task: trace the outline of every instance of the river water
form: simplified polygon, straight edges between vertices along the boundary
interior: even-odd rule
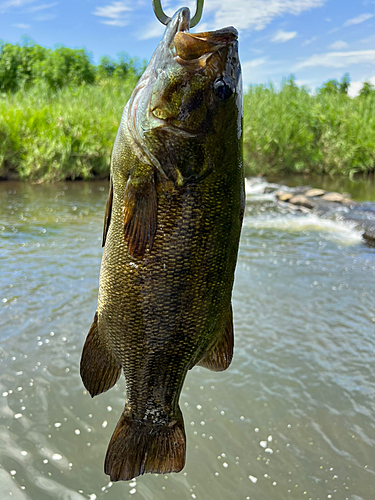
[[[95,313],[100,262],[102,222],[108,183],[63,183],[55,185],[30,185],[7,182],[0,184],[1,279],[0,283],[0,499],[34,500],[129,499],[159,500],[192,499],[294,500],[303,499],[371,500],[375,498],[375,250],[363,245],[360,234],[344,223],[290,211],[250,184],[234,289],[235,357],[227,372],[215,373],[196,367],[188,375],[180,398],[187,434],[187,464],[182,474],[147,475],[127,483],[110,483],[102,468],[107,445],[124,405],[124,380],[120,381],[112,390],[93,399],[85,392],[78,373],[81,348]]]

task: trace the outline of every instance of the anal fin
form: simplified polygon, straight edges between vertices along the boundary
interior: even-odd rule
[[[213,346],[201,359],[197,365],[207,368],[213,371],[223,371],[227,369],[232,361],[234,344],[233,327],[233,317],[232,306],[230,305],[227,321],[224,330],[219,334],[217,342]]]
[[[116,360],[114,356],[100,338],[98,330],[98,316],[96,312],[93,323],[87,336],[82,353],[80,365],[80,373],[84,385],[92,397],[106,391],[115,385],[121,373],[121,366]]]

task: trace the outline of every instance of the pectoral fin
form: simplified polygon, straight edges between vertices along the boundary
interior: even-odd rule
[[[106,391],[115,385],[121,373],[121,366],[117,361],[112,353],[101,339],[98,330],[98,317],[96,312],[93,323],[87,336],[81,357],[80,370],[81,377],[84,385],[92,397]]]
[[[110,178],[110,186],[108,198],[106,204],[104,222],[104,224],[102,242],[102,247],[104,247],[108,231],[110,225],[112,209],[113,197],[113,185],[112,178]]]
[[[227,321],[224,330],[219,334],[217,342],[214,345],[203,357],[197,365],[207,368],[213,371],[225,371],[229,366],[233,356],[234,339],[233,332],[233,319],[232,306],[230,305]]]
[[[123,213],[124,217],[124,236],[128,246],[130,254],[135,257],[143,257],[148,243],[150,251],[151,250],[156,231],[157,219],[157,195],[155,183],[155,175],[153,171],[146,166],[143,171],[132,173],[127,182],[124,195],[124,209]]]

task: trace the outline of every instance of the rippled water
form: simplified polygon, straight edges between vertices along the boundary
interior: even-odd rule
[[[220,374],[197,367],[188,374],[181,398],[187,436],[187,465],[182,473],[165,476],[147,475],[129,483],[110,483],[102,468],[107,445],[124,404],[124,380],[108,392],[93,399],[84,391],[78,372],[80,352],[95,311],[101,251],[102,220],[107,191],[107,183],[75,183],[35,186],[2,182],[0,186],[0,223],[2,267],[0,286],[0,498],[44,500],[119,499],[171,500],[175,498],[277,500],[308,499],[373,500],[375,485],[375,250],[365,246],[357,232],[344,224],[295,213],[277,205],[271,196],[249,195],[234,289],[235,355],[230,369]]]

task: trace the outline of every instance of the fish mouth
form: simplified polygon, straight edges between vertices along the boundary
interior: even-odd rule
[[[216,31],[197,33],[191,33],[187,31],[178,31],[174,38],[174,48],[175,58],[179,63],[183,62],[194,61],[213,53],[224,47],[228,44],[237,40],[238,36],[238,33],[236,29],[232,27],[228,27]]]
[[[187,63],[205,58],[215,52],[238,39],[238,31],[232,26],[213,31],[197,33],[189,33],[190,23],[190,12],[188,8],[182,8],[177,14],[176,18],[172,20],[173,25],[170,35],[170,45],[174,59],[181,64]]]
[[[176,17],[174,27],[173,25],[174,37],[171,32],[171,47],[173,55],[176,61],[180,63],[199,60],[203,57],[213,53],[238,39],[238,31],[232,26],[213,31],[197,33],[189,33],[190,23],[190,12],[188,8],[181,8]]]

